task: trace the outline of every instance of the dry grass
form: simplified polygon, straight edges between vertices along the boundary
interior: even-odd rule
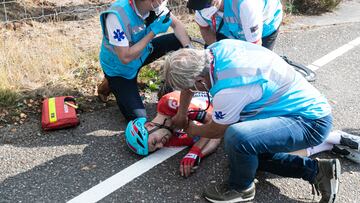
[[[101,78],[102,74],[98,61],[98,55],[101,38],[101,30],[97,17],[88,21],[72,22],[56,22],[42,23],[32,22],[30,25],[26,24],[18,25],[9,29],[4,29],[0,30],[1,37],[0,52],[0,87],[9,90],[20,93],[25,91],[47,96],[51,96],[59,94],[64,89],[70,89],[74,90],[83,86],[87,86],[87,82],[95,82]],[[195,36],[200,37],[197,27],[193,20],[192,16],[185,15],[180,17],[182,21],[187,22],[186,26],[191,36]],[[90,94],[95,90],[91,91],[85,91]],[[61,87],[56,90],[55,86]],[[51,90],[52,92],[46,91]]]
[[[64,95],[82,96],[78,99],[84,100],[83,105],[95,106],[100,104],[93,102],[96,94],[96,88],[103,76],[98,60],[99,49],[101,41],[101,30],[98,20],[98,16],[86,21],[44,22],[18,23],[7,26],[0,26],[0,39],[2,43],[0,45],[0,122],[7,123],[18,119],[21,112],[39,112],[41,98],[46,97]],[[157,73],[162,64],[161,59],[147,67],[143,68],[139,76],[139,81],[144,84],[140,85],[156,92],[159,82],[157,77],[151,77]],[[179,17],[186,25],[189,32],[192,36],[200,37],[197,27],[193,20],[193,16],[185,15]],[[29,111],[29,98],[38,104],[33,104]]]
[[[65,23],[37,23],[33,22],[31,26],[27,25],[15,29],[17,30],[1,29],[1,35],[0,54],[0,86],[5,89],[20,93],[25,91],[47,96],[57,95],[63,93],[64,89],[74,89],[74,85],[84,79],[84,75],[88,76],[89,69],[100,69],[97,62],[98,49],[101,36],[95,24],[90,22],[89,27],[82,26],[71,23],[68,25]]]

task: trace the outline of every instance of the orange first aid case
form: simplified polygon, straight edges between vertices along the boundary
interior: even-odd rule
[[[45,130],[51,130],[71,127],[76,126],[80,123],[80,121],[77,115],[76,108],[77,110],[77,105],[74,97],[70,96],[62,96],[58,97],[48,98],[43,101],[42,110],[42,128]]]

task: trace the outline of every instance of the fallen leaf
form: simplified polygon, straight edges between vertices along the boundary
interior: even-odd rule
[[[85,166],[81,168],[82,171],[86,171],[96,168],[96,165],[94,164],[86,166]]]
[[[20,113],[20,118],[27,118],[27,115],[24,113]]]

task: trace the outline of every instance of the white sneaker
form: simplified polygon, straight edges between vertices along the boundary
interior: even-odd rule
[[[351,148],[348,146],[338,145],[334,145],[332,152],[348,159],[356,163],[359,163],[360,165],[360,152],[356,150]]]
[[[359,153],[360,151],[360,137],[355,135],[349,134],[343,131],[338,130],[335,132],[341,134],[340,145],[346,146],[350,148],[358,151]]]

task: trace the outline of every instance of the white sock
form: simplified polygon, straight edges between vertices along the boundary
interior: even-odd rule
[[[321,144],[314,147],[310,147],[306,149],[307,153],[307,155],[308,157],[313,155],[324,151],[328,151],[332,149],[333,148],[333,144],[330,144],[326,142],[325,142],[321,143]]]
[[[339,130],[334,131],[330,132],[329,136],[326,138],[325,142],[332,144],[340,144],[341,134],[345,133],[344,132]]]

